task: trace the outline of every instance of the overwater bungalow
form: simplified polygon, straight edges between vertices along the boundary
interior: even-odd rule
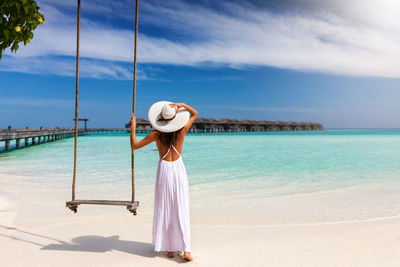
[[[145,132],[151,131],[152,129],[151,124],[146,120],[142,118],[137,118],[139,119],[136,119],[137,130]],[[129,127],[130,127],[129,123],[128,126]]]

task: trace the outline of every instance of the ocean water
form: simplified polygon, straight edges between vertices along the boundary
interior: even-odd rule
[[[190,189],[192,222],[226,224],[236,223],[261,224],[325,223],[358,220],[367,220],[400,215],[400,130],[325,130],[312,132],[244,133],[208,134],[188,134],[185,139],[182,156],[188,174]],[[8,183],[13,189],[32,201],[39,190],[43,197],[40,203],[44,203],[48,200],[66,201],[70,196],[73,162],[73,138],[1,153],[0,154],[0,173],[20,177],[18,184]],[[86,135],[78,138],[77,198],[120,199],[130,200],[130,152],[129,135]],[[136,197],[142,203],[139,212],[147,222],[151,221],[153,194],[157,164],[160,159],[154,143],[135,152],[135,167]],[[145,135],[138,135],[139,139]]]

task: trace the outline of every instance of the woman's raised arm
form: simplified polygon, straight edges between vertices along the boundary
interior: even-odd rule
[[[185,134],[188,131],[195,120],[198,114],[198,112],[193,108],[186,104],[182,103],[173,103],[169,105],[177,108],[182,108],[182,107],[186,109],[191,115],[191,116],[186,124],[182,129]]]
[[[136,137],[136,120],[132,112],[132,116],[130,121],[131,127],[131,137],[130,135],[131,145],[132,149],[135,150],[139,149],[147,145],[156,140],[158,133],[157,131],[153,131],[149,133],[146,137],[144,137],[141,141],[137,142]]]

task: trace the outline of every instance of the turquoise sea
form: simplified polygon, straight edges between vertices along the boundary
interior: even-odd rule
[[[192,222],[197,223],[235,223],[266,224],[319,223],[374,219],[400,215],[400,134],[400,130],[328,130],[308,132],[241,133],[201,134],[188,134],[185,139],[182,157],[187,170],[190,188]],[[94,197],[100,199],[130,199],[130,147],[128,134],[82,136],[78,140],[77,198]],[[8,174],[19,177],[18,189],[28,193],[40,189],[48,199],[69,200],[72,180],[73,154],[73,138],[0,153],[0,174]],[[142,213],[146,221],[151,221],[153,193],[158,158],[155,143],[135,152],[135,170],[137,198],[141,203]]]

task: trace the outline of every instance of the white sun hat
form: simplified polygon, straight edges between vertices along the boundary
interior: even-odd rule
[[[160,101],[153,104],[150,108],[148,112],[148,119],[153,128],[159,131],[164,132],[173,132],[178,130],[184,127],[189,120],[190,114],[187,110],[183,108],[177,109],[174,107],[169,106],[173,102],[167,101]]]

